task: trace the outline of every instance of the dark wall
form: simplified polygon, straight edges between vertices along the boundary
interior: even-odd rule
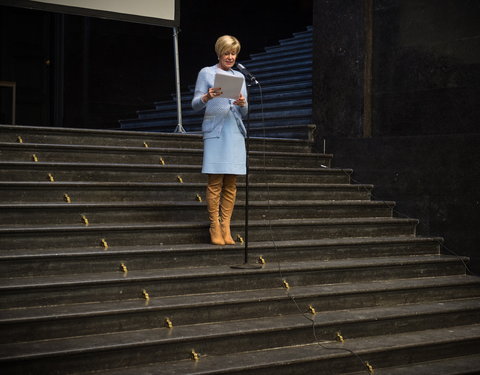
[[[170,98],[175,89],[175,78],[172,29],[76,16],[64,16],[64,32],[60,38],[51,13],[0,6],[0,34],[2,56],[0,60],[0,80],[18,81],[18,123],[28,125],[55,125],[52,114],[53,96],[60,88],[53,78],[59,63],[53,57],[56,47],[63,39],[64,57],[62,64],[64,71],[64,120],[60,123],[67,127],[110,128],[118,127],[118,119],[136,117],[136,110],[153,108],[153,101]],[[247,59],[250,53],[263,51],[264,46],[276,44],[279,39],[291,37],[292,32],[303,31],[312,23],[312,0],[289,1],[280,3],[270,0],[258,2],[250,0],[234,3],[216,0],[197,2],[181,0],[181,21],[179,39],[181,84],[183,89],[195,83],[197,73],[203,66],[216,64],[217,60],[214,50],[214,44],[217,37],[224,34],[233,34],[243,43],[239,59]],[[19,57],[24,63],[24,55],[32,55],[34,50],[36,54],[27,65],[19,65]],[[48,60],[52,63],[46,68],[44,60]]]
[[[480,2],[476,0],[376,0],[375,4],[374,25],[375,44],[374,53],[374,134],[381,135],[442,134],[477,133],[480,116],[479,100],[480,96]]]
[[[118,128],[118,119],[134,117],[136,110],[153,108],[153,102],[167,96],[175,87],[170,75],[174,74],[173,60],[172,29],[136,24],[75,16],[65,16],[65,112],[64,125],[72,127],[101,128]]]
[[[470,256],[473,270],[480,272],[479,228],[480,224],[480,131],[478,127],[480,94],[480,21],[480,2],[465,0],[373,0],[373,73],[372,77],[373,105],[373,137],[363,139],[364,91],[369,82],[365,77],[366,36],[369,27],[365,11],[365,2],[352,0],[337,2],[318,0],[314,7],[314,116],[319,129],[318,138],[319,149],[326,138],[327,152],[335,153],[334,166],[354,169],[354,177],[358,182],[375,184],[375,199],[396,200],[398,214],[420,219],[419,234],[445,237],[445,244],[455,252]]]
[[[173,61],[171,29],[75,16],[63,16],[51,13],[12,7],[0,6],[0,38],[1,42],[0,80],[17,81],[17,124],[47,126],[60,125],[54,123],[54,102],[56,91],[63,91],[63,121],[59,121],[61,125],[72,127],[107,128],[118,127],[118,118],[134,115],[136,109],[151,107],[154,100],[166,95],[174,88],[171,78],[173,70]],[[64,76],[57,79],[60,67]],[[57,27],[60,19],[62,27]]]
[[[332,1],[328,0],[316,0],[314,4],[314,33],[313,37],[314,45],[313,61],[314,65],[313,76],[313,118],[318,128],[319,134],[325,135],[348,136],[358,136],[362,134],[363,94],[363,82],[364,39],[364,12],[363,1],[353,0]]]
[[[25,11],[18,9],[12,12],[7,8],[0,6],[0,81],[16,82],[17,88],[17,123],[33,124],[50,123],[51,91],[50,73],[52,66],[49,57],[51,53],[49,40],[52,26],[52,18],[49,14]],[[8,106],[1,105],[0,122],[11,121],[11,101]],[[10,96],[12,92],[2,89],[2,99]]]

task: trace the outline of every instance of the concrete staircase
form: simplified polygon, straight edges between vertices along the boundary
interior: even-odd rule
[[[261,84],[263,95],[263,113],[261,104],[260,87],[253,87],[250,92],[250,135],[259,136],[306,139],[311,136],[313,127],[311,118],[312,110],[312,31],[310,26],[306,31],[293,34],[292,38],[281,40],[277,46],[266,47],[264,52],[251,55],[249,60],[240,61],[253,73]],[[155,109],[138,111],[136,119],[120,120],[121,129],[162,132],[173,132],[178,124],[177,117],[176,97],[172,93],[172,100],[155,102]],[[182,93],[182,111],[184,128],[190,133],[197,133],[201,131],[203,112],[194,112],[191,107],[191,102],[194,90],[194,84],[189,86],[189,90]]]
[[[331,168],[332,155],[314,154],[308,140],[251,139],[250,243],[251,261],[263,259],[267,262],[260,270],[240,270],[229,267],[243,262],[243,245],[221,247],[209,245],[204,195],[205,179],[200,173],[202,137],[191,135],[10,126],[0,126],[0,323],[1,329],[0,366],[2,374],[269,374],[368,374],[367,361],[376,374],[472,374],[480,372],[480,278],[466,275],[462,259],[440,254],[441,239],[416,236],[416,220],[393,217],[394,202],[371,201],[372,186],[350,184],[351,170]],[[232,227],[233,233],[243,236],[244,191],[241,185]]]

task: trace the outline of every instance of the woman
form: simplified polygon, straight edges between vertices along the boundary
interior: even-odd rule
[[[204,141],[204,151],[202,173],[208,174],[208,182],[206,196],[210,225],[209,230],[212,244],[218,245],[235,244],[230,231],[230,222],[236,198],[236,175],[246,175],[246,159],[245,142],[246,130],[241,118],[247,114],[246,90],[245,81],[237,99],[218,97],[221,93],[221,88],[213,88],[215,73],[229,74],[243,78],[242,73],[232,70],[240,49],[240,42],[234,36],[224,35],[217,39],[215,46],[215,51],[218,57],[218,64],[203,68],[198,75],[192,105],[194,110],[206,109],[202,125],[202,129]]]

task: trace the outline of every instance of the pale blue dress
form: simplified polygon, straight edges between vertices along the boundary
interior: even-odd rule
[[[192,102],[192,106],[194,110],[200,110],[205,108],[205,113],[202,125],[202,129],[204,141],[204,151],[203,158],[202,173],[209,174],[223,174],[246,175],[246,155],[245,142],[246,130],[242,120],[247,111],[247,106],[240,107],[233,104],[234,100],[226,98],[216,98],[209,100],[206,104],[201,101],[201,97],[213,86],[215,73],[230,74],[243,77],[241,73],[231,70],[227,72],[220,69],[216,66],[203,68],[199,73]],[[246,99],[247,96],[246,91],[245,81],[241,92]]]

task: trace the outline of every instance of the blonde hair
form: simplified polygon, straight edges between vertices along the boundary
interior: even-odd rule
[[[225,53],[230,51],[234,51],[237,55],[240,51],[241,47],[240,42],[234,37],[229,35],[225,35],[218,38],[215,44],[215,51],[218,57],[219,57]]]

